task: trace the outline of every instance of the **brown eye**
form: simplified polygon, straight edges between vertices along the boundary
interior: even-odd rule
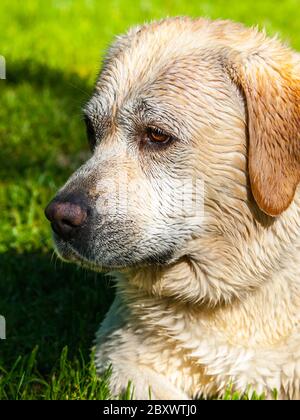
[[[157,128],[149,127],[148,126],[147,132],[147,136],[148,140],[154,143],[159,143],[164,144],[170,141],[172,138],[170,135]]]

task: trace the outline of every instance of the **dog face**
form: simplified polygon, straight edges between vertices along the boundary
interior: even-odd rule
[[[244,273],[249,272],[253,260],[241,257],[248,243],[247,255],[255,254],[259,242],[262,252],[268,253],[262,227],[273,224],[275,219],[269,216],[278,216],[290,206],[299,180],[299,98],[299,82],[295,70],[296,56],[273,39],[266,41],[264,35],[228,22],[211,22],[206,20],[173,19],[130,30],[128,34],[118,39],[109,51],[92,97],[84,109],[84,113],[92,156],[68,181],[45,212],[52,223],[57,250],[63,258],[78,261],[96,269],[169,264],[182,258],[200,255],[205,268],[219,264],[220,272],[228,262],[234,266],[243,258],[245,266]],[[268,265],[272,258],[265,255]]]

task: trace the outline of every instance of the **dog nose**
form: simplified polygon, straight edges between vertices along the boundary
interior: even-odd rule
[[[50,222],[52,227],[53,231],[63,239],[71,239],[78,230],[85,222],[88,214],[87,207],[84,203],[84,199],[77,197],[74,198],[69,198],[65,201],[63,200],[55,199],[49,203],[45,210],[45,215]]]

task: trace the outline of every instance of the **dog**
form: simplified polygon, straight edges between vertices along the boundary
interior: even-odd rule
[[[298,187],[300,176],[300,56],[286,45],[258,30],[228,21],[178,17],[135,27],[125,35],[118,37],[108,51],[92,96],[83,110],[92,157],[73,174],[46,209],[46,216],[51,221],[57,251],[62,258],[96,270],[114,273],[116,284],[116,297],[97,334],[95,352],[95,363],[100,374],[112,364],[111,389],[115,395],[123,392],[131,380],[135,399],[183,399],[222,397],[229,388],[242,394],[255,391],[271,400],[275,393],[279,399],[300,399],[300,195]]]

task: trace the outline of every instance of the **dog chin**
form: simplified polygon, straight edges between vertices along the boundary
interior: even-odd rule
[[[82,267],[95,271],[102,272],[109,271],[111,268],[104,268],[101,264],[101,266],[89,260],[81,255],[67,243],[59,239],[54,238],[55,250],[59,258],[65,262],[70,263],[74,263]]]
[[[64,241],[59,238],[54,234],[54,238],[53,236],[55,247],[55,251],[60,259],[68,263],[74,263],[82,267],[93,271],[100,272],[108,272],[116,270],[121,271],[126,270],[127,265],[117,264],[119,263],[113,264],[107,264],[105,265],[95,261],[89,259],[84,256],[70,245],[69,243]]]
[[[88,258],[70,244],[64,241],[55,234],[53,237],[55,246],[55,250],[58,255],[63,261],[76,264],[88,269],[99,272],[119,271],[123,272],[129,269],[134,269],[143,267],[167,265],[173,263],[176,259],[174,256],[174,250],[168,250],[159,254],[146,256],[143,259],[137,258],[137,260],[131,258],[127,255],[120,255],[107,261],[99,261]]]
[[[54,238],[54,248],[56,253],[59,257],[59,258],[65,262],[76,262],[76,256],[74,252],[68,244],[62,241],[55,238],[55,235]]]

